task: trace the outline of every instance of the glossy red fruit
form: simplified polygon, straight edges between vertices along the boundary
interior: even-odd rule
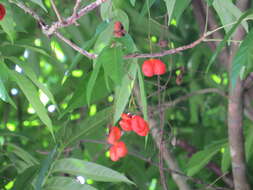
[[[146,136],[148,134],[149,130],[149,126],[147,122],[141,117],[137,115],[136,115],[132,117],[131,122],[131,126],[134,132],[135,132],[139,135],[142,136]]]
[[[166,73],[166,64],[161,61],[162,60],[156,59],[151,59],[153,64],[153,70],[155,75],[162,75]]]
[[[128,151],[126,146],[124,142],[120,141],[121,142],[117,142],[112,146],[111,146],[109,151],[110,153],[110,159],[113,161],[117,161],[121,158],[127,155]]]
[[[142,66],[142,71],[144,75],[144,76],[151,77],[154,75],[153,64],[150,60],[145,60]]]
[[[118,127],[114,126],[112,127],[111,128],[109,134],[107,138],[107,142],[110,144],[114,144],[120,139],[121,135],[121,131]]]
[[[126,156],[128,152],[127,148],[124,142],[120,141],[121,142],[117,142],[114,146],[116,147],[117,152],[117,156],[119,156],[121,158]]]
[[[115,161],[119,160],[120,157],[118,156],[117,151],[117,147],[113,145],[114,146],[111,146],[109,151],[110,155],[110,159],[115,162]]]
[[[114,37],[119,38],[124,36],[126,32],[124,29],[124,28],[121,22],[120,21],[116,21],[115,23],[114,21],[114,29],[113,34],[114,32]]]
[[[119,124],[124,131],[131,131],[132,129],[131,125],[131,121],[129,120],[121,120],[119,123]]]
[[[6,14],[6,10],[3,4],[0,3],[0,21],[4,18]]]
[[[133,117],[132,116],[130,113],[126,114],[127,113],[122,113],[121,115],[121,119],[124,120],[129,120]]]
[[[122,113],[121,115],[121,119],[122,119],[119,123],[119,124],[124,131],[131,131],[132,129],[131,125],[131,121],[132,115],[130,114]]]

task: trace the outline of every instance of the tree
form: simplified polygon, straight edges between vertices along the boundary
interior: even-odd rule
[[[232,1],[228,0],[169,0],[159,1],[151,0],[131,1],[113,0],[76,1],[36,0],[29,1],[3,0],[0,5],[0,111],[2,120],[0,124],[1,178],[0,185],[2,189],[52,190],[61,189],[177,189],[181,190],[200,189],[224,189],[249,190],[253,182],[251,169],[253,138],[253,109],[251,104],[252,90],[252,51],[253,33],[250,22],[253,13],[249,0]]]

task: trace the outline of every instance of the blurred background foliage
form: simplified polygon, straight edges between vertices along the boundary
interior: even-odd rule
[[[157,190],[161,189],[159,169],[157,165],[159,161],[158,151],[151,136],[146,139],[133,134],[124,134],[123,138],[129,150],[129,155],[117,162],[113,162],[109,159],[108,146],[105,141],[109,126],[119,119],[113,116],[123,111],[140,114],[141,110],[137,106],[136,97],[130,93],[118,105],[122,105],[119,112],[115,114],[115,107],[119,97],[115,93],[120,86],[108,77],[108,71],[100,71],[95,81],[89,98],[87,95],[87,87],[94,71],[96,62],[78,53],[66,44],[53,36],[49,38],[42,33],[40,27],[33,18],[15,5],[4,0],[0,2],[5,5],[7,12],[6,18],[0,22],[0,115],[1,119],[0,126],[0,185],[1,189],[29,189],[31,182],[35,183],[37,176],[41,177],[42,181],[54,176],[51,171],[45,168],[45,174],[41,173],[43,167],[47,168],[56,160],[69,157],[92,162],[108,167],[122,173],[135,184],[109,182],[98,182],[93,179],[85,178],[86,183],[100,190],[105,189],[140,189]],[[158,52],[162,50],[181,46],[192,42],[202,36],[194,15],[190,0],[181,0],[176,2],[171,10],[170,1],[156,0],[109,0],[100,7],[89,13],[78,20],[78,26],[73,25],[59,30],[65,37],[90,52],[94,52],[98,54],[111,44],[113,37],[113,22],[118,19],[122,22],[127,33],[126,39],[130,46],[122,50],[123,54],[134,52]],[[230,161],[227,151],[227,98],[214,93],[196,95],[166,110],[165,114],[164,135],[183,172],[209,184],[217,179],[216,175],[203,166],[211,160],[221,167],[225,173],[230,171]],[[220,64],[216,64],[206,73],[206,68],[213,53],[207,44],[202,43],[194,48],[177,54],[165,56],[161,58],[167,66],[168,72],[161,77],[144,78],[144,85],[146,94],[145,99],[150,107],[155,107],[158,103],[158,97],[162,96],[165,102],[170,101],[194,91],[207,88],[216,88],[226,92],[228,88],[228,73]],[[26,0],[25,3],[49,23],[55,21],[56,17],[49,0]],[[201,151],[207,150],[204,157],[200,155],[191,160],[186,151],[170,143],[174,139],[183,139]],[[252,162],[253,129],[250,121],[246,120],[245,125],[247,148],[247,159],[248,163]],[[55,0],[56,5],[63,18],[71,16],[75,2],[68,0]],[[141,65],[144,59],[131,59],[123,62],[124,75],[130,71],[131,65]],[[170,189],[178,189],[167,171],[166,175]],[[204,187],[189,179],[189,184],[195,189]],[[166,89],[158,93],[157,84],[166,85]],[[88,0],[80,2],[82,8],[93,1]],[[183,74],[183,79],[179,85],[176,80],[179,74]],[[221,180],[217,180],[216,186],[226,186]],[[135,66],[132,76],[137,79]],[[54,150],[60,150],[60,154],[54,155]],[[19,188],[21,184],[26,184],[27,188]],[[213,1],[209,1],[210,8],[213,8]],[[248,165],[249,171],[253,169],[252,165]],[[133,80],[125,86],[133,85]],[[250,180],[253,175],[249,173]],[[112,76],[116,73],[112,70]],[[225,24],[219,21],[220,25]],[[128,89],[124,90],[128,94]]]

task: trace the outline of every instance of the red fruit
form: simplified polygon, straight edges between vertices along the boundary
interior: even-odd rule
[[[111,146],[109,151],[110,153],[110,157],[112,161],[116,161],[119,160],[119,157],[117,153],[117,147],[116,146],[112,146],[112,148]]]
[[[127,155],[128,151],[126,146],[124,142],[120,141],[121,142],[117,142],[112,146],[111,147],[109,151],[110,153],[110,157],[112,161],[116,161],[120,159],[118,158],[121,158]]]
[[[153,64],[153,70],[155,75],[164,75],[162,74],[166,73],[166,64],[164,64],[161,60],[157,59],[151,59]]]
[[[119,21],[115,21],[114,24],[114,32],[119,32],[123,30],[124,30],[124,28],[121,22]]]
[[[124,36],[126,32],[124,29],[124,28],[121,22],[120,21],[116,21],[114,24],[114,29],[113,34],[114,32],[114,37],[119,38]]]
[[[128,151],[126,146],[124,142],[120,141],[121,142],[117,142],[114,146],[116,147],[117,153],[117,157],[118,155],[121,159],[121,157],[125,157],[127,155]]]
[[[131,121],[131,125],[134,132],[135,132],[139,135],[141,136],[145,136],[147,135],[149,131],[149,127],[147,122],[141,117],[136,115],[137,116],[133,116]]]
[[[0,21],[4,18],[6,14],[6,10],[4,6],[5,5],[0,4]]]
[[[121,120],[119,123],[119,124],[124,131],[131,131],[132,129],[131,125],[131,121],[129,120]]]
[[[121,135],[121,131],[118,127],[114,126],[112,128],[111,126],[110,132],[107,138],[107,142],[110,144],[114,144],[120,139]]]
[[[153,64],[150,60],[145,60],[142,66],[142,71],[144,75],[148,77],[152,77],[154,75]]]
[[[129,112],[128,114],[122,113],[121,115],[121,119],[124,120],[129,120],[133,117],[132,116]]]

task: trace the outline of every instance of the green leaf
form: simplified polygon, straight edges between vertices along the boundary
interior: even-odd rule
[[[232,88],[234,88],[236,84],[236,80],[238,79],[243,68],[245,67],[246,70],[248,70],[252,68],[253,52],[253,45],[252,47],[253,39],[253,29],[251,29],[251,30],[248,34],[244,39],[236,53],[233,59],[232,64],[231,80]],[[244,79],[245,73],[243,77],[240,79]]]
[[[10,152],[16,154],[17,156],[28,164],[31,165],[37,165],[39,162],[29,153],[27,151],[16,145],[11,143],[9,143],[6,145],[10,148]]]
[[[222,147],[223,147],[227,144],[221,143],[217,143],[219,144],[215,144],[210,147],[208,147],[204,150],[198,152],[193,155],[190,159],[188,163],[187,174],[188,176],[192,176],[199,172],[205,165],[207,165],[214,155],[220,151]]]
[[[232,2],[233,1],[227,0],[214,0],[213,5],[213,6],[222,22],[223,26],[230,24],[238,20],[239,18],[242,14],[239,8],[235,6]],[[248,26],[247,22],[243,21],[242,24],[245,30],[248,31]],[[233,26],[229,26],[224,28],[227,34],[229,32],[232,27]]]
[[[47,111],[41,102],[39,98],[37,90],[30,80],[25,77],[25,76],[14,71],[10,71],[11,74],[14,79],[18,85],[25,95],[29,102],[32,106],[43,123],[47,126],[53,137],[55,140],[53,129],[52,122],[47,113]]]
[[[106,75],[113,80],[112,81],[117,85],[120,85],[122,80],[123,72],[123,65],[122,67],[123,61],[123,56],[122,51],[121,49],[117,47],[112,48],[106,47],[108,48],[104,48],[104,49],[99,56],[97,62],[102,62],[103,67],[104,69],[105,75]]]
[[[45,179],[47,173],[54,160],[54,158],[57,152],[57,148],[54,148],[47,156],[45,160],[43,160],[38,176],[36,180],[35,186],[35,190],[41,190],[42,188],[43,183]]]
[[[32,181],[34,178],[38,170],[38,165],[34,165],[28,168],[23,172],[17,176],[13,187],[12,190],[28,189],[32,187],[31,186]]]
[[[47,182],[43,190],[72,190],[70,189],[77,190],[95,190],[97,189],[89,185],[85,184],[81,184],[76,181],[76,180],[69,177],[51,177]]]
[[[74,131],[69,135],[69,137],[64,139],[66,142],[66,146],[81,139],[84,135],[88,133],[89,131],[98,126],[101,127],[108,122],[109,118],[111,118],[112,114],[112,109],[113,108],[110,107],[106,108],[101,111],[100,111],[93,116],[87,118],[77,126],[76,126]]]
[[[177,0],[175,4],[173,12],[171,16],[171,19],[175,19],[177,23],[179,23],[181,16],[184,11],[187,7],[191,1],[189,0]]]
[[[224,148],[224,153],[223,151],[222,156],[221,169],[223,173],[227,172],[231,164],[231,159],[229,147],[227,144]]]
[[[113,119],[113,121],[114,125],[118,120],[125,109],[132,91],[132,89],[135,79],[137,71],[137,67],[138,67],[136,59],[131,59],[133,60],[129,61],[130,66],[128,72],[127,71],[123,78],[122,83],[120,86],[116,87],[115,92],[115,102],[114,107],[115,111]]]
[[[16,32],[15,28],[16,24],[14,20],[13,21],[13,17],[10,5],[6,3],[4,3],[4,5],[6,9],[6,14],[3,20],[0,21],[0,27],[1,25],[4,31],[9,37],[11,42],[13,43],[16,36]]]
[[[174,9],[176,1],[177,0],[164,0],[166,4],[168,17],[169,17],[168,21],[168,25],[170,25],[170,22],[172,18],[172,16]]]
[[[129,20],[128,15],[124,11],[120,9],[117,9],[113,11],[112,15],[112,19],[114,19],[114,21],[119,21],[123,24],[125,32],[126,31],[130,30],[129,29]]]
[[[44,92],[51,101],[53,104],[57,106],[56,102],[53,95],[50,91],[46,86],[43,85],[45,84],[40,83],[35,73],[29,65],[25,62],[15,57],[8,57],[6,58],[10,60],[19,66],[23,69],[27,77],[40,89]]]
[[[6,90],[4,83],[4,79],[2,78],[1,69],[1,63],[0,65],[0,99],[1,99],[6,102],[10,103],[12,106],[16,108],[16,106],[12,99],[11,98]]]
[[[65,158],[67,159],[63,159],[56,161],[56,162],[53,169],[52,168],[52,173],[67,173],[73,175],[79,175],[92,179],[96,181],[113,182],[124,182],[132,184],[134,184],[122,174],[109,168],[90,162],[82,160],[71,158]]]
[[[74,109],[87,105],[87,87],[89,79],[93,72],[89,73],[91,74],[85,75],[81,78],[79,83],[75,86],[77,86],[75,90],[74,89],[73,97],[69,100],[68,105],[68,107],[67,107],[62,114],[58,117],[61,118],[67,113],[73,110]],[[109,95],[111,92],[106,87],[105,81],[104,78],[104,74],[101,74],[100,76],[99,74],[95,82],[92,92],[93,95],[90,97],[90,101],[89,104],[91,104],[97,102],[97,101],[102,99]]]
[[[248,17],[249,17],[253,14],[253,10],[248,10],[250,11],[245,12],[234,25],[231,29],[225,36],[223,40],[221,41],[213,54],[213,55],[210,60],[206,70],[206,74],[208,72],[211,66],[214,62],[216,58],[220,52],[225,46],[227,42],[230,38],[231,36],[235,31],[242,21]]]
[[[99,56],[97,60],[95,60],[95,66],[89,79],[87,86],[87,102],[89,106],[90,103],[92,94],[94,86],[95,86],[96,80],[97,80],[100,69],[103,63],[103,62],[99,60]]]
[[[112,22],[110,22],[107,26],[99,35],[94,46],[94,52],[98,54],[106,47],[108,46],[111,41],[111,40],[113,36],[113,31],[114,23]]]
[[[135,4],[136,0],[130,0],[130,3],[133,5],[131,6],[135,6]]]
[[[112,2],[111,0],[107,0],[105,3],[101,4],[100,8],[100,12],[101,18],[104,20],[102,21],[109,20],[111,18],[112,12]]]
[[[46,12],[48,12],[42,1],[43,0],[31,0],[32,2],[38,5]]]
[[[145,120],[148,121],[148,117],[147,104],[147,99],[145,89],[143,76],[139,65],[138,68],[138,78],[140,91],[141,99],[141,106],[144,117]]]
[[[251,126],[249,126],[247,130],[246,137],[245,146],[246,158],[247,162],[249,161],[253,153],[252,149],[253,151],[253,127]]]
[[[122,50],[125,53],[123,54],[127,54],[135,52],[137,49],[135,44],[132,38],[129,34],[127,34],[123,37],[119,38],[115,38],[115,41],[118,42],[123,45]]]

